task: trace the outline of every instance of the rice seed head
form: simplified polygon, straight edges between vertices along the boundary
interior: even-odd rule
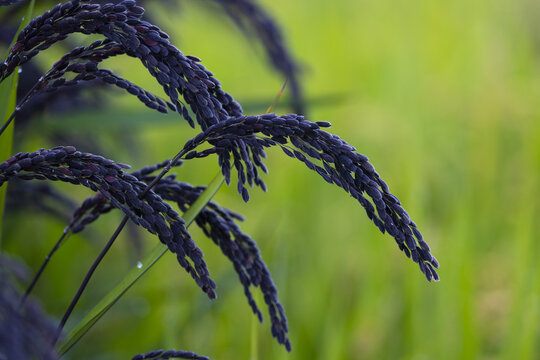
[[[121,209],[131,220],[159,238],[177,257],[179,263],[194,279],[201,288],[211,299],[215,298],[215,283],[210,277],[202,252],[195,244],[188,233],[184,222],[174,210],[153,191],[144,192],[147,184],[128,174],[123,171],[128,166],[114,162],[101,156],[77,151],[73,146],[62,146],[47,150],[43,149],[30,153],[19,153],[0,164],[0,185],[14,178],[25,180],[31,179],[61,181],[84,186],[97,192],[106,199],[116,208]],[[88,203],[83,205],[85,210],[94,203],[92,199]]]
[[[262,315],[251,293],[250,287],[260,287],[262,293],[269,312],[273,336],[290,351],[291,345],[287,335],[288,331],[287,320],[284,309],[278,297],[278,290],[272,279],[270,272],[262,259],[256,243],[249,236],[242,232],[235,222],[239,216],[226,209],[222,208],[214,202],[210,202],[199,214],[195,220],[197,224],[210,239],[220,248],[222,252],[232,263],[235,270],[244,289],[244,293],[254,314],[262,321]],[[182,211],[186,211],[189,207],[200,195],[205,187],[194,187],[189,184],[176,181],[173,176],[162,179],[155,187],[155,191],[166,200],[176,202]],[[142,179],[146,182],[152,182],[153,176]]]
[[[19,104],[19,110],[24,106],[26,102],[41,94],[54,92],[66,87],[71,87],[87,81],[99,80],[106,84],[118,87],[135,96],[144,104],[148,107],[163,113],[167,113],[167,107],[176,111],[176,107],[171,103],[166,101],[123,78],[117,75],[110,70],[106,69],[100,69],[98,66],[100,62],[108,58],[119,55],[124,54],[122,48],[112,41],[107,39],[96,41],[86,47],[80,47],[76,48],[64,55],[61,59],[57,61],[49,71],[39,79],[32,92],[26,96],[24,100]],[[72,79],[67,76],[71,74],[76,74]]]
[[[290,350],[290,342],[287,337],[287,321],[285,313],[277,294],[277,288],[266,265],[263,261],[256,243],[247,235],[242,232],[235,221],[244,220],[241,216],[227,209],[221,207],[216,203],[212,201],[196,217],[195,222],[203,231],[220,248],[222,252],[231,262],[244,289],[244,293],[254,314],[262,321],[263,316],[256,303],[251,292],[251,287],[260,287],[268,308],[274,336]],[[170,175],[161,179],[154,187],[153,191],[164,200],[176,202],[181,211],[185,212],[204,191],[205,187],[195,187],[188,183],[176,181],[176,175]],[[83,203],[75,212],[69,227],[74,232],[78,232],[101,215],[114,208],[108,199],[98,193],[97,195],[86,199]],[[132,175],[148,184],[155,179],[151,174],[167,165],[168,161],[143,168],[132,173]]]
[[[109,200],[100,193],[98,192],[95,196],[91,196],[84,200],[82,204],[75,210],[68,225],[68,229],[74,233],[82,232],[86,226],[95,221],[103,214],[105,214],[114,209]],[[137,171],[132,172],[131,175],[140,180],[144,177],[154,172],[167,166],[170,160],[167,160],[160,163],[145,167]],[[92,163],[87,165],[95,171],[98,169]],[[180,166],[183,161],[178,161],[175,166]]]
[[[4,63],[0,64],[0,81],[7,77],[18,66],[25,63],[39,52],[64,39],[71,33],[100,34],[115,44],[120,52],[139,59],[161,86],[169,97],[172,106],[191,123],[187,110],[178,100],[182,96],[195,115],[198,123],[204,129],[228,117],[242,114],[242,108],[230,95],[221,89],[220,84],[206,68],[200,63],[198,58],[184,55],[168,41],[169,36],[155,25],[149,23],[141,18],[145,10],[131,1],[123,1],[114,6],[89,3],[74,0],[63,4],[59,4],[52,9],[32,20],[29,25],[22,30]],[[102,78],[117,84],[118,80],[108,74],[102,74]],[[145,95],[139,99],[148,105]],[[63,85],[57,82],[57,86]]]
[[[342,188],[358,201],[364,208],[367,215],[383,233],[387,232],[394,238],[400,249],[415,262],[424,264],[419,267],[428,280],[439,280],[435,270],[439,265],[416,226],[395,196],[391,194],[387,185],[380,177],[366,156],[356,152],[356,149],[338,137],[320,129],[331,125],[327,122],[313,123],[296,114],[280,116],[271,113],[258,116],[240,116],[232,117],[210,127],[185,144],[184,152],[191,152],[193,157],[203,157],[216,152],[223,175],[230,181],[232,166],[239,173],[237,187],[244,200],[248,200],[244,193],[246,180],[250,178],[256,185],[264,184],[256,169],[267,171],[261,159],[265,157],[264,149],[273,146],[280,146],[287,155],[299,160],[329,183],[333,183]],[[194,149],[204,142],[208,142],[213,148],[199,152]],[[239,152],[239,142],[243,143],[246,148]]]

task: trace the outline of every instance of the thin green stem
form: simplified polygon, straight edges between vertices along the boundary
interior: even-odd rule
[[[85,289],[88,283],[91,278],[97,267],[104,257],[122,230],[125,226],[130,217],[125,216],[111,237],[94,262],[86,275],[77,292],[75,296],[72,300],[63,317],[59,324],[52,342],[52,346],[54,347],[61,333],[64,326]]]
[[[33,289],[51,258],[54,253],[58,250],[60,246],[63,242],[69,236],[70,232],[70,228],[66,227],[63,232],[61,236],[47,255],[44,260],[38,271],[34,277],[31,283],[28,287],[25,293],[20,302],[20,306],[24,305],[27,298]]]

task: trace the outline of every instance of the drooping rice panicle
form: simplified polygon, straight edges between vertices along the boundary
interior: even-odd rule
[[[284,309],[278,297],[278,291],[273,281],[270,273],[260,254],[257,244],[247,235],[241,231],[235,221],[240,216],[222,207],[211,201],[199,214],[195,219],[196,223],[213,242],[218,245],[223,253],[232,263],[244,288],[244,293],[254,313],[262,322],[262,315],[250,291],[251,286],[260,287],[269,311],[272,335],[290,351],[291,345],[287,335],[288,331],[287,320]],[[176,181],[174,176],[169,176],[158,181],[154,189],[163,199],[176,202],[181,210],[185,212],[189,207],[200,195],[206,187],[194,187],[190,184]],[[147,183],[153,181],[152,177],[142,178]]]
[[[181,95],[195,114],[198,123],[204,129],[228,117],[242,114],[242,108],[230,95],[222,90],[219,81],[200,63],[200,59],[192,56],[186,56],[170,43],[167,35],[156,26],[143,20],[144,9],[131,0],[126,0],[116,4],[91,4],[74,0],[63,4],[59,4],[52,9],[32,20],[29,25],[22,30],[4,63],[0,64],[0,81],[9,75],[16,67],[25,63],[39,52],[64,39],[71,33],[100,34],[117,44],[127,55],[138,58],[163,88],[178,111],[192,124],[187,109],[178,101]]]
[[[195,280],[200,287],[211,298],[215,298],[215,283],[210,277],[202,252],[193,241],[188,233],[184,222],[175,211],[154,192],[146,189],[147,184],[140,181],[135,177],[122,171],[126,166],[93,154],[79,152],[72,145],[48,150],[43,149],[32,153],[19,153],[0,164],[0,185],[14,178],[25,180],[57,180],[87,187],[99,193],[109,201],[115,207],[120,209],[134,222],[157,236],[177,257],[179,263]]]
[[[203,231],[217,245],[232,263],[234,268],[238,275],[248,302],[254,312],[262,322],[262,315],[251,293],[250,287],[260,287],[268,307],[274,336],[290,350],[290,343],[286,335],[288,331],[286,315],[277,295],[277,288],[266,265],[262,259],[256,243],[247,235],[243,233],[234,221],[243,220],[241,216],[227,209],[221,207],[211,200],[195,219],[196,223]],[[175,202],[184,213],[206,189],[202,186],[196,187],[188,183],[176,181],[174,174],[163,178],[154,186],[153,191],[165,200]],[[84,227],[96,220],[100,216],[115,208],[99,192],[96,196],[87,198],[80,207],[76,210],[68,227],[73,233],[82,231]],[[150,174],[164,167],[167,163],[166,161],[142,169],[131,174],[148,184],[154,180],[154,176]]]
[[[96,79],[100,80],[105,83],[116,86],[135,96],[143,103],[150,108],[163,113],[167,113],[167,106],[176,111],[175,107],[171,102],[167,103],[158,97],[125,79],[124,79],[107,69],[100,69],[98,66],[100,62],[108,58],[124,54],[124,52],[120,46],[112,41],[107,40],[98,40],[85,47],[77,47],[66,54],[54,64],[52,68],[39,79],[33,87],[18,104],[16,112],[23,110],[26,102],[40,94],[54,92],[62,88],[75,86],[82,82],[92,81]],[[66,75],[75,74],[71,79]]]
[[[333,183],[344,189],[364,207],[368,216],[383,233],[388,232],[396,241],[400,249],[416,263],[429,281],[440,279],[434,269],[438,268],[438,263],[416,226],[395,196],[391,194],[387,185],[380,177],[366,156],[355,152],[356,149],[337,136],[321,130],[321,127],[330,127],[330,122],[311,122],[296,114],[278,116],[272,113],[258,116],[246,116],[232,117],[227,120],[212,126],[186,143],[183,152],[190,151],[185,158],[205,157],[211,154],[217,153],[223,175],[230,184],[232,165],[236,168],[238,175],[237,189],[246,202],[250,197],[245,184],[258,185],[265,189],[264,182],[259,178],[255,169],[267,170],[261,159],[265,157],[264,148],[278,145],[288,156],[298,159],[328,182]],[[193,150],[205,141],[214,147],[200,151]]]

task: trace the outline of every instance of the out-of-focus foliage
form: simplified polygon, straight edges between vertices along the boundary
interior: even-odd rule
[[[158,348],[186,348],[216,359],[250,358],[279,359],[534,359],[540,352],[540,267],[536,259],[540,251],[540,234],[534,220],[540,209],[540,28],[537,23],[540,7],[531,0],[427,2],[423,1],[342,1],[328,2],[266,0],[261,3],[279,20],[288,43],[303,69],[310,121],[332,121],[332,130],[369,157],[414,218],[441,263],[441,283],[428,285],[418,272],[370,222],[356,202],[294,162],[270,150],[268,164],[272,175],[265,178],[270,192],[252,191],[252,200],[245,206],[233,187],[220,190],[216,201],[247,216],[241,228],[259,243],[287,311],[293,349],[290,355],[269,337],[268,322],[261,326],[254,321],[232,267],[200,232],[194,238],[205,253],[218,286],[218,300],[208,301],[169,257],[142,278],[67,357],[82,359],[89,349],[101,359],[115,359]],[[183,1],[179,13],[156,3],[148,7],[185,54],[196,54],[249,113],[262,113],[285,81],[267,68],[263,53],[250,46],[227,17],[217,17],[198,2]],[[173,115],[161,117],[120,93],[112,103],[123,108],[95,109],[78,117],[44,116],[20,133],[16,132],[16,151],[44,148],[43,135],[48,127],[68,128],[73,135],[89,138],[107,151],[103,154],[139,167],[172,156],[194,132]],[[117,213],[101,220],[100,226],[91,225],[90,233],[71,237],[47,270],[35,291],[50,314],[61,316],[85,272],[121,217]],[[35,269],[66,224],[37,213],[7,212],[3,246]],[[67,328],[108,291],[139,258],[127,231],[102,264]],[[183,180],[198,184],[208,183],[217,170],[215,159],[187,163],[177,171]],[[159,87],[131,61],[109,62],[110,68],[159,94]],[[89,194],[62,185],[58,188],[82,200]],[[156,241],[143,235],[143,253]],[[45,55],[38,59],[49,67],[56,58]],[[130,139],[126,146],[114,148],[119,138]],[[279,103],[276,113],[289,111]]]

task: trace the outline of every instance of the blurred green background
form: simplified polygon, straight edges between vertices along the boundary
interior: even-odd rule
[[[497,1],[307,1],[263,0],[262,4],[278,21],[303,71],[303,81],[309,106],[308,120],[333,122],[332,131],[366,154],[414,219],[441,265],[439,283],[427,283],[417,266],[399,251],[392,238],[379,232],[356,201],[280,151],[268,151],[268,194],[254,189],[249,204],[243,204],[234,187],[221,189],[214,200],[246,216],[242,229],[257,241],[276,282],[289,319],[293,351],[289,354],[271,338],[267,313],[263,325],[254,321],[233,268],[210,241],[193,228],[195,240],[203,250],[218,288],[218,299],[211,303],[170,255],[161,259],[65,358],[118,359],[158,348],[186,349],[218,359],[540,359],[540,231],[537,225],[540,203],[540,6],[533,0]],[[171,36],[172,42],[186,54],[197,55],[249,113],[263,113],[285,80],[270,69],[259,44],[248,41],[225,15],[210,10],[206,2],[187,0],[175,11],[156,3],[147,8]],[[78,116],[47,115],[18,135],[17,152],[61,144],[44,144],[43,132],[56,127],[71,128],[74,135],[90,137],[109,151],[103,156],[138,167],[171,157],[196,132],[173,115],[160,117],[124,93],[115,92],[108,107]],[[92,225],[85,234],[71,237],[52,262],[35,292],[50,315],[61,316],[90,264],[122,216],[114,212]],[[41,213],[10,213],[8,207],[3,246],[35,270],[66,224]],[[131,233],[126,231],[101,265],[66,328],[72,327],[158,240],[139,231],[144,246],[137,256]],[[199,185],[208,184],[218,170],[216,158],[188,162],[176,171],[181,179]],[[161,94],[159,87],[134,59],[109,62],[110,68],[136,83]],[[57,47],[40,57],[44,70],[61,54]],[[59,183],[57,187],[83,200],[90,192]],[[285,99],[274,112],[289,113]],[[115,146],[119,138],[128,138],[131,146]]]

